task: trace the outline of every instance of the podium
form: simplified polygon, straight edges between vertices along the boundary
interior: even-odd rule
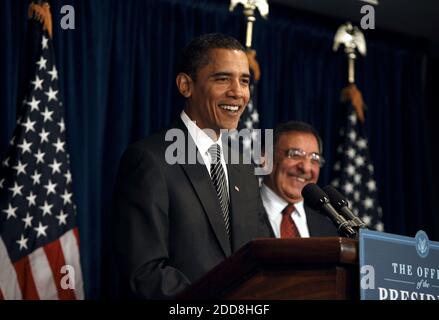
[[[323,299],[360,299],[359,288],[358,242],[352,239],[336,237],[285,239],[258,239],[250,242],[191,285],[179,298],[184,299],[240,299],[251,300],[258,299],[262,300]]]

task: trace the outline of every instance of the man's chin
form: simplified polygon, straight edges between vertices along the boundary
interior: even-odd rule
[[[293,179],[289,181],[290,186],[290,190],[292,190],[292,193],[295,194],[301,194],[302,189],[303,189],[308,182],[307,181],[301,182],[303,181],[299,181],[295,178],[293,178]]]
[[[237,129],[238,125],[238,121],[236,122],[226,122],[221,124],[221,129],[228,130],[233,130]]]
[[[284,194],[283,199],[290,203],[296,203],[302,201],[303,199],[300,192],[297,190],[293,190],[295,191]]]

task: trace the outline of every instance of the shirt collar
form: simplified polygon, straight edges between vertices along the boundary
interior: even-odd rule
[[[191,120],[184,110],[181,113],[181,118],[183,122],[187,128],[190,135],[194,141],[199,151],[202,155],[206,155],[208,153],[208,149],[215,143],[221,146],[221,132],[217,141],[212,140],[212,138],[207,135],[204,131],[197,126],[195,122]]]
[[[269,208],[267,211],[268,214],[277,214],[282,212],[284,208],[288,205],[288,202],[286,201],[278,195],[269,187],[264,183],[263,183],[261,187],[261,197],[263,201]],[[305,216],[304,202],[302,201],[298,202],[294,204],[297,214],[301,217]]]

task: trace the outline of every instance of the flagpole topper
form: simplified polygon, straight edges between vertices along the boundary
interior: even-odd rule
[[[269,11],[269,6],[266,0],[231,0],[230,4],[229,11],[233,11],[237,4],[242,4],[244,8],[244,14],[247,18],[246,41],[246,48],[251,48],[252,42],[252,36],[253,24],[256,19],[255,16],[255,10],[258,9],[262,17],[266,19],[268,15]]]
[[[43,24],[44,29],[46,29],[48,33],[50,38],[52,38],[52,29],[53,31],[52,23],[52,19],[50,11],[50,6],[48,2],[39,1],[39,3],[35,3],[33,2],[29,5],[28,14],[28,18],[31,19],[37,20],[39,22]]]
[[[344,45],[344,50],[347,56],[349,65],[348,72],[348,82],[351,84],[355,83],[355,72],[354,63],[357,56],[357,49],[359,53],[364,56],[366,55],[366,42],[363,33],[355,26],[348,22],[339,27],[334,37],[333,47],[333,51],[337,51],[340,44]]]

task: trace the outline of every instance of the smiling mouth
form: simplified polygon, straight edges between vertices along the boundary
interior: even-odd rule
[[[232,113],[237,113],[239,110],[240,106],[238,105],[234,105],[220,104],[219,107],[224,110],[228,111]]]
[[[289,176],[295,180],[301,183],[305,183],[309,181],[309,178],[303,177],[302,177],[295,175],[290,174]]]

